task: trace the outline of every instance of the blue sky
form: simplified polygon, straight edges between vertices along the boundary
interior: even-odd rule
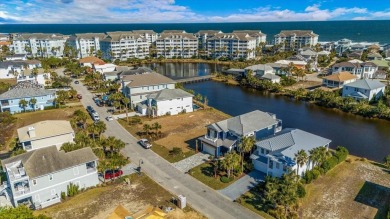
[[[390,20],[390,4],[388,0],[265,0],[0,0],[0,24],[13,23],[167,23],[190,22],[263,22],[286,21],[313,21],[336,20]]]

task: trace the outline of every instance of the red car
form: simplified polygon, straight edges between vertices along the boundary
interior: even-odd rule
[[[104,175],[104,179],[110,179],[118,177],[122,175],[123,175],[123,171],[119,169],[117,170],[107,170]]]
[[[82,95],[81,94],[77,94],[77,98],[80,99],[82,99]]]

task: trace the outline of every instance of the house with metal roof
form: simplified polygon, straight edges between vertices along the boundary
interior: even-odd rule
[[[176,115],[180,113],[186,113],[193,112],[193,102],[192,104],[193,95],[181,89],[164,89],[157,92],[149,94],[145,103],[138,103],[137,108],[143,110],[139,110],[142,115],[146,115],[149,114],[155,116],[172,115]],[[146,106],[141,105],[147,105]]]
[[[58,150],[59,150],[63,143],[72,143],[75,135],[73,130],[69,121],[63,120],[45,120],[29,125],[17,129],[18,139],[18,143],[22,146],[24,150],[29,151],[51,146],[56,146]]]
[[[324,77],[323,78],[323,86],[325,86],[331,88],[341,88],[346,84],[351,83],[357,80],[357,76],[354,75],[349,72],[345,71],[344,72],[340,72]]]
[[[255,143],[257,148],[254,153],[250,157],[252,161],[255,169],[271,176],[280,177],[289,171],[296,171],[297,167],[297,164],[295,160],[295,155],[298,151],[303,150],[308,154],[310,150],[319,147],[324,147],[328,148],[331,140],[324,138],[302,130],[287,128],[272,136],[260,140]],[[300,166],[298,175],[303,175],[305,171],[312,169],[314,165],[309,161],[301,167]]]
[[[259,110],[256,110],[251,112],[244,114],[218,122],[211,124],[207,126],[207,133],[199,139],[201,143],[201,150],[214,156],[219,157],[236,148],[241,138],[247,136],[253,136],[257,140],[274,134],[280,131],[282,126],[282,120],[277,119],[275,115],[267,112],[263,112]]]
[[[55,145],[21,154],[1,161],[2,166],[7,176],[6,188],[0,192],[5,193],[15,207],[19,205],[27,205],[36,209],[44,208],[51,205],[61,202],[61,192],[68,193],[67,186],[71,183],[79,186],[79,189],[84,189],[89,187],[96,186],[99,182],[97,170],[97,165],[98,159],[95,155],[90,147],[80,149],[70,152],[58,151]]]
[[[375,74],[375,73],[378,69],[377,65],[371,62],[362,62],[364,63],[356,62],[352,62],[352,60],[350,61],[337,63],[332,66],[332,72],[333,74],[338,72],[347,71],[356,76],[360,79],[361,78],[374,78]]]
[[[369,79],[362,79],[348,84],[343,87],[342,96],[345,97],[351,97],[357,100],[361,100],[364,99],[369,101],[374,99],[378,99],[384,95],[385,91],[386,85],[379,80]]]
[[[26,111],[38,110],[42,110],[46,107],[54,105],[54,100],[56,97],[56,92],[53,90],[46,90],[43,86],[39,84],[34,81],[22,81],[15,85],[9,90],[4,93],[0,94],[0,112],[10,112],[11,114]],[[28,104],[24,108],[19,104],[22,99],[27,101]],[[37,101],[33,105],[31,101],[33,98]]]

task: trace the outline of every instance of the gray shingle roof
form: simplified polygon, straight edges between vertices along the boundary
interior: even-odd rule
[[[266,112],[263,112],[259,110],[257,110],[244,114],[215,123],[208,125],[218,131],[222,131],[226,132],[231,131],[239,135],[245,135],[251,132],[257,131],[278,123],[278,120],[274,118],[274,115]]]
[[[49,95],[55,95],[55,91],[51,90],[46,90],[40,85],[32,81],[22,81],[17,84],[8,91],[0,95],[0,100],[15,99],[23,98],[36,97],[44,96]]]
[[[196,40],[199,38],[195,37],[192,33],[185,33],[167,32],[163,32],[157,40],[172,39],[185,39]]]
[[[160,74],[153,72],[149,72],[151,73],[147,73],[132,75],[127,75],[123,76],[123,81],[129,81],[129,83],[125,86],[130,87],[137,87],[154,85],[165,84],[169,84],[176,83],[175,81],[167,77]]]
[[[163,89],[158,92],[150,94],[148,98],[155,99],[153,100],[159,101],[172,100],[170,99],[181,98],[192,97],[193,95],[181,89]]]
[[[264,74],[264,75],[260,77],[263,79],[273,80],[276,79],[280,79],[280,77],[274,74],[266,73],[268,74]]]
[[[40,149],[29,152],[13,157],[6,159],[1,161],[4,168],[6,164],[9,164],[15,162],[21,161],[24,167],[26,172],[30,179],[56,172],[76,166],[85,163],[92,161],[98,160],[90,147],[83,148],[81,149],[66,153],[63,151],[58,151],[56,146],[51,146],[44,148]]]
[[[256,38],[252,37],[248,34],[244,32],[237,32],[233,33],[222,33],[216,34],[211,38],[208,40],[221,40],[219,39],[234,40],[247,41],[255,39]]]
[[[274,69],[270,66],[266,64],[256,64],[258,65],[254,65],[246,67],[245,70],[250,70],[254,71],[258,70],[271,71]]]
[[[371,90],[384,87],[387,86],[381,82],[379,81],[381,80],[367,79],[361,79],[363,80],[358,80],[354,82],[350,83],[349,83],[345,85],[344,86],[356,88],[366,89]]]
[[[310,133],[299,129],[292,129],[288,128],[283,130],[274,136],[264,139],[260,141],[256,142],[256,146],[270,150],[272,155],[272,152],[276,152],[281,154],[287,157],[294,158],[294,154],[303,149],[308,153],[308,152],[314,148],[327,145],[332,141],[330,140]]]
[[[319,36],[316,34],[312,32],[314,31],[310,30],[283,30],[278,34],[274,36],[289,36],[293,35],[300,36],[310,36],[314,37],[315,36]]]

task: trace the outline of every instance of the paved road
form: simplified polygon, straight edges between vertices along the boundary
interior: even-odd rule
[[[248,191],[255,186],[260,182],[265,180],[265,174],[255,170],[253,170],[248,174],[238,180],[224,189],[217,191],[219,192],[227,197],[233,201],[234,200],[235,200],[243,194]]]
[[[225,219],[234,218],[247,219],[260,218],[260,216],[236,203],[230,201],[225,197],[216,191],[201,183],[192,177],[181,172],[165,160],[150,150],[146,150],[137,144],[137,139],[130,134],[115,120],[108,122],[103,119],[108,115],[104,107],[97,107],[92,99],[92,95],[85,87],[80,84],[71,84],[84,97],[81,101],[85,107],[89,105],[93,106],[96,111],[100,114],[101,119],[105,121],[107,125],[107,130],[104,135],[110,136],[114,136],[128,143],[122,151],[125,157],[130,157],[131,161],[137,165],[141,159],[143,161],[142,170],[144,172],[163,187],[175,195],[185,195],[188,203],[195,209],[204,215],[209,218],[221,218]]]

